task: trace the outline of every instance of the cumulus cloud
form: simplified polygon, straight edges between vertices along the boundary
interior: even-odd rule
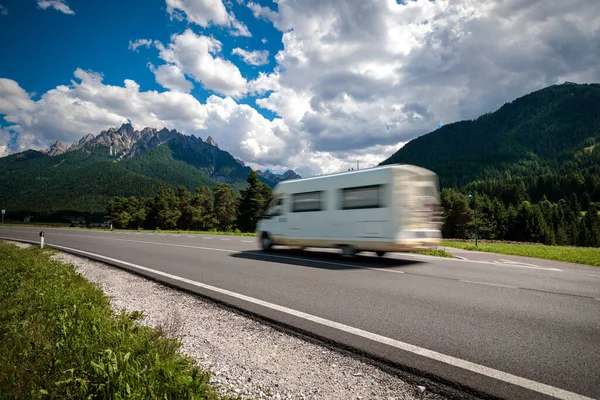
[[[77,69],[74,74],[75,79],[67,86],[59,86],[45,93],[39,100],[35,101],[14,81],[6,79],[0,80],[0,114],[5,114],[4,120],[15,124],[4,128],[15,134],[20,141],[12,146],[11,151],[21,151],[26,146],[33,148],[47,147],[50,141],[60,140],[68,144],[77,140],[88,132],[97,133],[112,126],[118,126],[130,120],[136,129],[149,127],[176,129],[182,133],[207,137],[209,135],[219,139],[219,146],[242,160],[263,165],[284,160],[284,149],[295,146],[295,141],[282,119],[268,120],[250,106],[236,103],[231,97],[224,98],[213,95],[203,104],[189,94],[181,91],[141,91],[139,85],[134,81],[126,79],[123,86],[104,85],[102,74]],[[8,146],[7,141],[4,134],[0,146]]]
[[[266,6],[261,6],[260,4],[249,1],[246,6],[252,11],[255,18],[267,20],[272,22],[276,24],[279,19],[279,15],[277,12]]]
[[[148,39],[140,39],[133,41],[129,41],[129,45],[128,49],[135,51],[140,47],[144,46],[144,47],[148,48],[153,44],[152,40]]]
[[[1,4],[0,5],[0,15],[8,15],[8,9],[4,6]]]
[[[185,93],[189,93],[193,88],[193,84],[186,79],[182,70],[175,65],[166,64],[162,65],[157,68],[149,62],[149,68],[155,75],[156,81],[164,88]]]
[[[186,74],[193,77],[196,81],[201,83],[204,87],[217,93],[238,98],[244,95],[247,91],[247,82],[237,67],[230,61],[223,58],[218,55],[221,51],[222,43],[214,38],[195,34],[190,28],[183,33],[179,35],[172,35],[170,44],[166,47],[158,42],[157,46],[160,51],[159,57],[168,63],[175,65]]]
[[[252,36],[243,22],[237,20],[233,13],[229,13],[221,0],[166,0],[167,8],[167,12],[174,18],[181,20],[185,19],[189,22],[200,26],[206,28],[212,25],[230,27],[232,35],[237,36]]]
[[[278,169],[294,168],[305,176],[348,169],[360,162],[361,168],[377,164],[411,139],[452,121],[474,118],[524,94],[567,80],[577,82],[599,82],[600,74],[600,1],[553,2],[545,0],[419,0],[400,2],[393,0],[346,0],[343,5],[337,0],[307,0],[278,2],[276,9],[246,1],[255,17],[272,23],[281,32],[283,49],[275,54],[276,68],[249,81],[223,54],[220,41],[188,31],[173,35],[167,45],[154,42],[165,65],[152,68],[158,82],[170,92],[141,91],[137,83],[129,80],[122,86],[104,85],[101,75],[77,70],[75,81],[47,92],[36,102],[14,81],[0,80],[0,113],[20,131],[44,142],[65,137],[72,141],[86,132],[96,132],[130,119],[140,126],[165,126],[189,133],[212,135],[223,148],[255,167]],[[231,15],[220,1],[167,1],[171,14],[201,26],[216,25],[232,29]],[[190,95],[186,76],[217,94],[202,104]],[[258,96],[252,106],[235,102],[247,95]],[[255,110],[262,109],[274,112],[277,117],[270,121]],[[232,55],[244,57],[238,49]]]
[[[232,55],[238,55],[242,58],[244,62],[250,65],[259,66],[264,65],[268,63],[268,58],[269,54],[268,50],[264,50],[258,51],[260,50],[250,51],[244,50],[240,48],[234,48],[232,51]]]
[[[71,15],[75,14],[65,2],[64,0],[38,0],[37,3],[38,7],[42,9],[52,8],[65,14]]]

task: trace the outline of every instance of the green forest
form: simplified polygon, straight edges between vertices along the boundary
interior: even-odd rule
[[[443,234],[444,238],[475,239],[475,205],[478,238],[580,246],[600,247],[598,212],[600,208],[600,85],[563,84],[553,86],[528,94],[476,119],[451,123],[411,141],[381,164],[404,163],[418,165],[436,172],[440,178],[441,202],[445,219]],[[224,230],[250,232],[269,201],[274,184],[238,162],[229,154],[196,138],[177,134],[169,143],[145,150],[139,155],[119,161],[109,158],[106,147],[98,146],[52,157],[35,150],[0,158],[0,203],[20,219],[29,214],[38,220],[60,220],[67,216],[82,215],[88,220],[101,221],[108,215],[118,228]]]
[[[254,231],[256,224],[272,199],[272,189],[266,184],[259,181],[257,173],[250,171],[247,178],[247,185],[245,189],[240,190],[238,196],[229,184],[221,183],[211,187],[205,186],[199,187],[191,194],[183,185],[174,190],[170,188],[162,189],[154,197],[113,197],[110,201],[107,208],[107,218],[113,223],[115,228],[161,230],[231,231],[250,232]]]

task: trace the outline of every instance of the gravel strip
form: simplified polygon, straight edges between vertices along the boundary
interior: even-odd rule
[[[182,341],[182,351],[194,358],[201,367],[214,373],[212,383],[221,387],[223,391],[230,390],[244,398],[277,399],[444,399],[439,395],[426,391],[422,395],[418,387],[376,367],[349,356],[287,334],[211,302],[107,265],[65,253],[58,253],[52,257],[61,261],[75,265],[80,273],[89,280],[98,284],[111,299],[111,303],[116,310],[124,308],[128,311],[143,310],[145,316],[142,323],[155,328],[162,329],[170,336],[177,337]]]

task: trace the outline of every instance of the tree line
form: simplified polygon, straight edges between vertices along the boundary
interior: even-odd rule
[[[205,186],[197,188],[192,195],[184,186],[179,186],[175,191],[171,188],[162,189],[153,197],[112,197],[107,208],[107,216],[115,228],[160,230],[234,231],[249,232],[253,231],[262,214],[272,199],[272,190],[268,185],[261,182],[255,172],[251,171],[247,178],[248,185],[237,194],[229,184],[221,183],[211,188]]]
[[[468,196],[469,189],[443,188],[440,195],[444,221],[442,232],[443,238],[464,239],[473,239],[475,234],[475,220],[474,209],[476,205],[478,239],[503,240],[540,243],[550,245],[564,245],[594,247],[600,247],[600,207],[587,193],[579,197],[574,193],[553,203],[544,194],[539,202],[533,202],[523,187],[507,180],[503,185],[498,185],[500,196],[493,196],[473,190],[474,196]],[[192,195],[185,187],[162,189],[155,197],[112,197],[108,207],[108,217],[116,228],[133,229],[143,229],[252,232],[261,216],[273,198],[271,187],[259,181],[255,172],[251,171],[247,178],[247,187],[239,191],[238,196],[229,184],[222,183],[212,188],[200,186]]]
[[[600,247],[600,206],[590,201],[589,196],[581,196],[586,203],[582,204],[575,193],[557,202],[551,202],[544,196],[537,204],[524,199],[517,203],[513,201],[507,203],[500,197],[491,197],[484,193],[472,192],[475,196],[469,196],[466,191],[445,188],[441,193],[441,204],[445,220],[442,230],[443,238],[473,239],[475,235],[475,208],[477,221],[477,233],[479,239],[501,240],[542,243],[548,245],[560,245]]]

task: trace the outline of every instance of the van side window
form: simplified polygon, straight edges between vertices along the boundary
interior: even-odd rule
[[[383,185],[369,185],[371,186],[354,187],[341,189],[341,195],[340,208],[344,210],[358,209],[379,208],[384,207],[383,202]]]
[[[300,212],[321,211],[323,210],[322,197],[322,191],[315,191],[313,192],[299,193],[293,194],[292,202],[292,212]]]

